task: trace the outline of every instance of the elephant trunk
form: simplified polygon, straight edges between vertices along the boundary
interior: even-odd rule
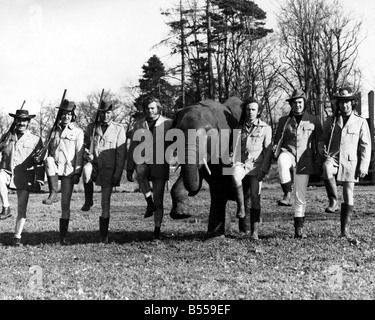
[[[202,185],[202,178],[199,172],[199,155],[198,148],[197,144],[186,144],[185,157],[186,162],[182,167],[182,173],[184,185],[186,189],[189,193],[189,196],[194,196],[199,192]]]

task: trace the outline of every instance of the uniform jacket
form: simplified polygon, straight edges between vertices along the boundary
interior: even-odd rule
[[[36,180],[44,182],[44,165],[35,165],[34,162],[33,157],[36,151],[42,148],[42,140],[37,136],[33,134],[27,129],[18,141],[16,133],[10,136],[9,142],[3,150],[0,164],[0,168],[11,174],[11,181],[9,187],[13,189],[32,191]]]
[[[343,119],[341,115],[337,118],[336,124],[334,128],[329,154],[338,160],[338,167],[337,180],[343,182],[357,182],[358,178],[356,173],[359,170],[367,174],[371,158],[372,140],[367,120],[354,112],[352,112],[346,124],[343,124]],[[328,147],[329,140],[333,123],[334,117],[331,117],[327,122],[324,128],[324,133],[320,140],[319,146],[319,150],[323,155],[324,146]]]
[[[49,155],[53,157],[57,165],[58,171],[58,176],[72,176],[75,174],[81,175],[83,162],[83,158],[84,146],[83,141],[84,137],[83,130],[77,127],[74,123],[70,123],[63,131],[59,125],[53,135],[53,137],[49,146]]]
[[[143,142],[134,140],[135,135],[136,133],[142,135],[144,132],[149,130],[148,124],[145,117],[135,123],[130,144],[127,160],[127,170],[134,171],[137,163],[134,158],[134,151],[136,147],[142,143],[145,143],[145,150],[152,150],[151,154],[147,152],[142,152],[142,156],[144,156],[144,163],[150,164],[151,177],[169,180],[169,163],[165,159],[165,151],[169,144],[169,142],[165,141],[165,134],[172,126],[172,120],[161,115],[160,115],[155,124],[152,134],[152,140]],[[156,149],[158,153],[163,155],[161,160],[158,156],[158,161],[156,161]]]
[[[322,134],[322,127],[319,118],[306,112],[305,111],[298,126],[294,117],[292,117],[285,129],[284,137],[281,146],[281,151],[285,151],[289,152],[295,157],[296,163],[296,170],[297,174],[313,174],[318,172],[318,167],[320,164],[320,157],[318,151],[318,147],[319,139]],[[274,145],[276,146],[281,136],[285,124],[289,116],[283,116],[279,121],[274,140]]]
[[[97,126],[95,132],[94,137],[93,152],[94,158],[92,163],[97,172],[95,180],[96,185],[105,187],[114,186],[112,182],[113,177],[117,177],[120,182],[125,163],[125,145],[126,135],[124,127],[120,124],[110,121],[107,128],[104,133],[104,135],[100,125]],[[90,141],[95,123],[90,123],[85,132],[85,143],[88,149],[90,146]],[[118,187],[121,184],[117,184]]]
[[[246,167],[250,170],[249,175],[257,175],[259,171],[268,172],[270,168],[272,157],[272,129],[268,124],[257,118],[252,128],[249,128],[245,123],[240,129],[240,139],[238,139],[234,151],[236,153],[237,148],[241,147],[240,153],[241,157],[241,163],[244,163]]]

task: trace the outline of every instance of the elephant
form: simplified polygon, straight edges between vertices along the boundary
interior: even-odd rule
[[[231,176],[223,173],[223,168],[231,166],[224,161],[221,153],[219,159],[215,161],[211,157],[212,146],[222,145],[225,152],[229,152],[229,144],[224,145],[221,140],[220,135],[214,136],[206,135],[212,129],[216,129],[220,133],[224,129],[228,129],[227,132],[233,132],[233,129],[237,128],[241,115],[242,107],[242,101],[237,97],[231,97],[222,104],[216,101],[209,99],[179,110],[174,117],[172,127],[183,131],[185,138],[185,156],[184,163],[180,164],[181,168],[180,174],[178,178],[171,188],[172,208],[170,214],[171,219],[180,219],[190,217],[186,209],[186,204],[189,196],[193,197],[200,191],[203,179],[208,182],[211,198],[207,232],[206,237],[210,238],[225,235],[225,212],[227,201],[235,199],[231,181]],[[190,141],[186,139],[189,129],[194,129],[199,130],[198,136],[205,136],[206,140],[203,139],[203,151],[203,157],[198,151],[201,146],[199,140]]]

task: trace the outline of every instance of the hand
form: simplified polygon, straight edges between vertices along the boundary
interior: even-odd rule
[[[120,184],[121,176],[119,177],[116,175],[115,174],[112,178],[112,184],[115,185],[115,186]]]
[[[266,174],[265,172],[260,170],[258,173],[257,178],[257,180],[261,182],[264,178]]]
[[[133,171],[132,170],[128,170],[127,173],[127,180],[130,182],[134,182],[133,175]]]
[[[35,165],[37,165],[41,164],[42,160],[41,160],[40,156],[34,156],[33,159]]]
[[[44,184],[44,182],[40,180],[36,180],[38,181],[35,181],[33,188],[33,192],[36,192],[37,193],[41,191],[41,188]]]
[[[85,153],[83,157],[84,159],[85,160],[89,162],[92,162],[94,158],[94,157],[93,155],[89,153]]]
[[[364,178],[367,174],[367,173],[360,170],[357,171],[357,176],[360,178]]]
[[[72,178],[72,183],[74,184],[78,184],[80,179],[80,174],[74,174]]]
[[[1,142],[0,145],[0,152],[1,152],[5,149],[6,145],[5,142]]]
[[[325,145],[323,151],[323,155],[322,158],[325,160],[329,158],[329,154],[327,149]]]

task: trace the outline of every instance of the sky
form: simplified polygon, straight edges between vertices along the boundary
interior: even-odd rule
[[[39,111],[41,103],[56,102],[60,101],[63,91],[67,89],[67,98],[74,101],[81,101],[93,91],[110,90],[117,94],[122,94],[124,86],[136,85],[142,76],[142,67],[153,54],[157,54],[167,67],[174,62],[169,56],[169,48],[161,46],[153,47],[167,37],[169,30],[164,17],[160,14],[160,10],[169,8],[178,3],[178,0],[0,0],[0,108],[6,112],[14,112],[26,100],[25,108],[34,113]],[[375,40],[375,0],[341,0],[344,6],[352,11],[354,15],[364,19],[364,30],[368,34],[360,48],[360,65],[366,71],[365,88],[371,90],[371,83],[375,87],[375,68],[374,64]],[[267,25],[271,27],[275,25],[274,12],[278,0],[257,0],[258,5],[267,12],[268,20]]]

